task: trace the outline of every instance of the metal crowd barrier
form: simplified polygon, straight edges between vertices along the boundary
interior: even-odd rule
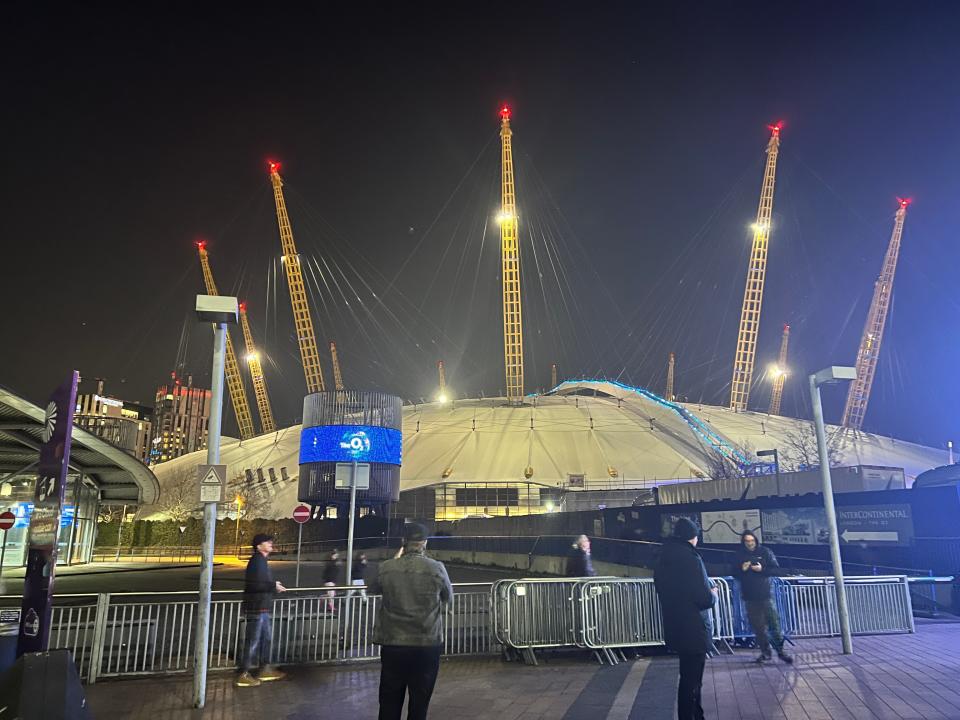
[[[909,585],[906,576],[864,576],[844,578],[852,634],[911,633],[915,631]],[[794,638],[825,637],[840,635],[834,578],[830,577],[782,578],[777,587],[784,608],[781,617],[785,633]]]
[[[71,651],[81,677],[91,684],[102,678],[184,673],[192,671],[196,628],[196,594],[190,591],[149,594],[135,593],[57,596],[52,616],[50,648],[65,648]],[[381,605],[381,596],[363,595],[359,586],[295,589],[275,598],[272,616],[273,637],[271,662],[278,664],[339,663],[378,659],[380,647],[372,642],[374,624]],[[497,651],[490,618],[490,585],[486,583],[455,584],[453,597],[443,616],[444,656],[487,654]],[[216,670],[235,669],[244,647],[246,626],[240,591],[215,592],[211,607],[209,669]],[[20,597],[0,596],[0,607],[19,607]]]
[[[611,578],[501,580],[491,587],[491,599],[494,636],[507,650],[507,655],[516,654],[527,663],[536,664],[535,651],[551,648],[585,648],[594,651],[599,660],[616,664],[622,657],[617,651],[626,648],[664,644],[659,601],[651,578]],[[713,637],[717,641],[729,642],[733,640],[733,620],[730,584],[723,578],[712,578],[718,592],[718,600],[712,612]]]

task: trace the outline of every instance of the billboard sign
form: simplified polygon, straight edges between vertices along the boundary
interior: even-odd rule
[[[769,544],[800,545],[826,545],[829,541],[829,534],[825,511],[821,508],[785,508],[762,511],[762,523],[765,542]]]
[[[740,544],[742,533],[749,531],[755,534],[759,542],[765,542],[761,530],[761,517],[759,509],[748,509],[744,510],[729,510],[701,513],[702,519],[703,539],[704,543],[721,544]]]
[[[842,543],[855,543],[908,545],[913,537],[911,509],[909,505],[873,505],[869,506],[837,506],[837,526]],[[824,507],[811,508],[785,508],[762,511],[762,519],[765,542],[769,544],[804,545],[826,545],[829,541],[829,532]]]
[[[397,429],[374,426],[348,425],[328,425],[302,429],[299,464],[323,462],[339,462],[348,463],[357,462],[401,465],[402,449],[402,434]]]

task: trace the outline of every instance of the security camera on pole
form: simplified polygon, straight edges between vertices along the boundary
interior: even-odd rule
[[[208,431],[207,465],[198,465],[199,485],[199,498],[204,510],[204,523],[201,556],[201,567],[194,663],[194,707],[203,708],[205,703],[206,683],[208,660],[214,546],[218,503],[223,501],[224,480],[226,475],[226,466],[219,464],[225,364],[225,352],[227,337],[227,323],[237,323],[239,310],[237,298],[233,297],[197,295],[196,310],[199,320],[214,323],[214,347],[211,392],[211,406]]]

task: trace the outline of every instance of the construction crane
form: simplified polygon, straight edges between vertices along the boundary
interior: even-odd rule
[[[558,373],[557,366],[554,362],[551,367],[551,387],[555,389],[558,385]]]
[[[447,394],[445,374],[445,368],[443,360],[439,360],[437,364],[439,379],[439,391],[437,399],[441,403],[446,403],[448,399]]]
[[[344,386],[341,369],[339,361],[335,341],[330,341],[330,348],[334,377],[335,391],[344,391]]]
[[[857,377],[850,385],[841,423],[844,427],[860,430],[866,413],[876,369],[892,294],[894,280],[907,208],[910,203],[910,199],[898,199],[899,206],[895,216],[894,226],[884,260],[880,276],[876,282],[872,299],[857,356],[856,365]]]
[[[269,161],[269,169],[274,195],[283,254],[282,261],[285,268],[300,352],[308,393],[323,392],[325,388],[311,315],[300,265],[300,258],[294,240],[282,189],[283,183],[279,173],[280,163]]]
[[[789,343],[790,325],[784,324],[779,355],[777,363],[770,368],[770,374],[773,383],[770,404],[768,412],[769,415],[780,415],[782,397],[785,380],[788,374],[787,365],[788,341]]]
[[[226,349],[225,374],[232,405],[236,418],[240,435],[242,440],[252,438],[255,434],[251,412],[236,357],[232,341],[228,331],[225,345]],[[207,294],[215,296],[219,295],[210,265],[208,253],[206,247],[206,241],[198,241],[197,245]]]
[[[668,364],[667,379],[665,397],[667,400],[671,402],[675,401],[674,381],[675,377],[675,353],[669,353]]]
[[[505,105],[501,110],[502,189],[501,206],[497,219],[500,226],[502,273],[504,345],[507,404],[516,405],[523,404],[524,382],[521,296],[520,287],[520,260],[512,146],[512,132],[510,124],[511,110]]]
[[[782,123],[770,126],[771,134],[766,150],[767,156],[756,222],[752,225],[753,241],[744,294],[731,386],[729,407],[736,411],[747,410],[753,374],[763,294],[772,216],[776,170]]]
[[[263,433],[271,433],[275,431],[276,427],[262,369],[259,353],[254,342],[246,310],[246,302],[242,302],[239,306],[242,331],[244,336],[247,354],[246,358],[253,385]]]

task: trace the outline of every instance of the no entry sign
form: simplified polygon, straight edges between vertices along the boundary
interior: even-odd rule
[[[298,505],[293,512],[293,519],[297,522],[302,524],[305,523],[310,519],[311,511],[309,507],[304,505]]]
[[[0,530],[6,531],[13,527],[16,521],[16,517],[11,511],[7,511],[0,514]]]

